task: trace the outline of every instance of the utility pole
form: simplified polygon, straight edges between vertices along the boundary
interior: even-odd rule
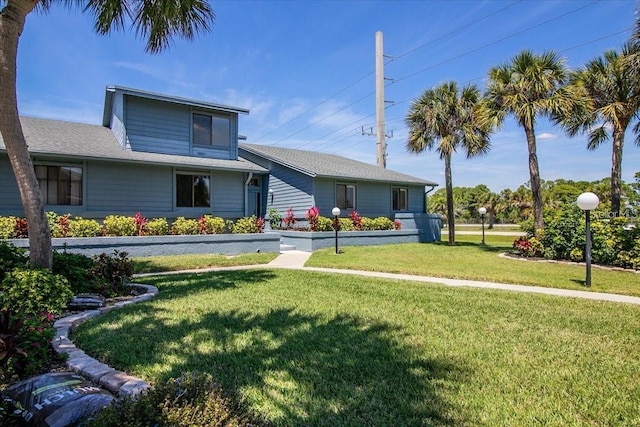
[[[392,136],[385,133],[385,106],[384,87],[385,83],[384,68],[384,58],[386,57],[383,52],[383,33],[380,31],[376,31],[376,51],[375,55],[376,65],[376,141],[377,164],[379,167],[386,168],[386,138]]]

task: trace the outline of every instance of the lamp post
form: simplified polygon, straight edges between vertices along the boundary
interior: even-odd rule
[[[270,204],[273,205],[274,191],[272,188],[269,188],[268,193],[270,197]]]
[[[482,245],[485,245],[485,236],[484,221],[484,217],[487,211],[485,207],[480,207],[478,210],[479,213],[481,217],[482,223]]]
[[[599,199],[597,195],[591,192],[583,192],[577,199],[577,204],[579,208],[585,211],[586,233],[585,255],[586,265],[586,274],[585,287],[591,287],[591,241],[590,218],[590,211],[596,209],[599,203]]]
[[[337,254],[339,253],[338,246],[338,238],[339,220],[338,218],[341,212],[341,211],[338,207],[334,207],[332,210],[332,214],[334,217],[335,242],[335,253]]]

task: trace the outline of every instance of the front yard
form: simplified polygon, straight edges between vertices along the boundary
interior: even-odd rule
[[[640,421],[640,307],[530,294],[460,288],[314,272],[260,269],[138,278],[161,289],[156,299],[117,310],[80,326],[73,338],[79,347],[107,363],[154,383],[194,370],[208,372],[251,413],[276,426],[447,425],[505,426],[510,425],[583,426],[599,425],[634,426]],[[469,244],[454,248],[438,245],[416,245],[423,250],[393,251],[386,248],[346,248],[342,256],[321,252],[312,256],[312,264],[350,264],[361,269],[374,263],[413,274],[460,271],[456,276],[477,275],[500,281],[517,281],[540,274],[540,264],[498,259],[494,250]],[[580,279],[582,268],[550,264],[565,280]],[[488,259],[511,263],[501,271],[494,272]],[[629,276],[627,288],[637,287],[638,274],[616,273]],[[594,269],[594,286],[604,286],[599,277]],[[553,269],[544,276],[557,276]]]

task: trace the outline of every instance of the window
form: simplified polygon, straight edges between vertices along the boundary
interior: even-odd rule
[[[81,167],[36,165],[35,169],[41,193],[45,204],[54,205],[82,205],[82,179],[83,171]]]
[[[343,209],[356,209],[356,185],[340,184],[336,184],[336,204],[338,208]]]
[[[210,207],[210,176],[199,175],[177,174],[176,177],[176,207]]]
[[[193,113],[193,144],[201,146],[219,147],[228,148],[230,145],[230,116]]]
[[[396,211],[408,210],[408,188],[392,188],[392,209]]]

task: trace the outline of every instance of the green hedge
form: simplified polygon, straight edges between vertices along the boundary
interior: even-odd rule
[[[139,213],[132,217],[113,215],[106,216],[102,224],[93,219],[86,219],[69,215],[59,215],[53,212],[48,212],[47,217],[52,237],[56,238],[71,237],[121,236],[166,235],[170,234],[183,235],[237,233],[262,233],[265,220],[254,216],[241,218],[235,221],[226,221],[222,218],[209,215],[204,215],[199,218],[191,218],[179,217],[171,224],[164,218],[155,218],[148,220]],[[6,239],[27,238],[26,219],[10,216],[0,217],[0,240]]]
[[[537,237],[533,237],[533,230],[531,226],[527,228],[528,235],[520,238],[515,241],[513,246],[520,255],[532,257],[543,257],[547,259],[562,260],[568,260],[580,262],[585,260],[584,253],[586,241],[586,229],[584,212],[574,205],[565,205],[559,208],[545,211],[544,216],[545,229],[538,230]],[[640,269],[640,228],[631,226],[629,219],[623,216],[611,218],[600,219],[596,210],[592,215],[591,227],[592,243],[592,261],[597,264],[636,269]]]

